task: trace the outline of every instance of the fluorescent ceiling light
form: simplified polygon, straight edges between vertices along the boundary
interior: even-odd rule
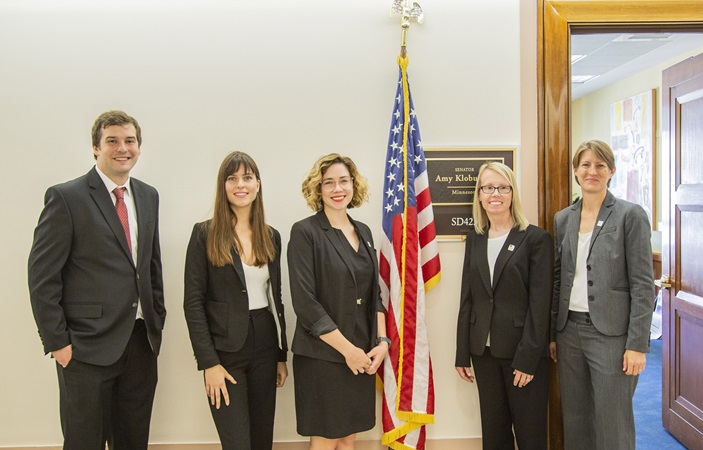
[[[571,78],[572,83],[584,83],[588,81],[597,77],[599,75],[573,75]]]

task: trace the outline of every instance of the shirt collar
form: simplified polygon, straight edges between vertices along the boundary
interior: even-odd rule
[[[108,192],[112,193],[114,189],[118,187],[122,187],[126,188],[127,195],[132,196],[131,187],[131,177],[128,176],[127,180],[124,185],[120,186],[115,183],[106,175],[99,169],[96,164],[95,168],[98,174],[102,180],[108,191]]]

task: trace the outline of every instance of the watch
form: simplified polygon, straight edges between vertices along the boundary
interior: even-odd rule
[[[376,345],[378,345],[382,342],[388,343],[387,344],[389,349],[390,349],[392,344],[390,339],[387,337],[378,337],[376,340]]]

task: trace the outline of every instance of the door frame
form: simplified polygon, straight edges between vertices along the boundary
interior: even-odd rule
[[[703,9],[699,0],[538,0],[538,64],[537,69],[538,91],[538,215],[539,225],[553,233],[553,215],[571,203],[570,182],[572,173],[570,159],[571,106],[570,79],[570,37],[573,32],[596,32],[671,31],[702,30],[703,26]],[[560,399],[557,382],[550,382],[549,437],[550,449],[563,449],[563,436]],[[552,380],[556,380],[556,366],[550,364],[550,375]]]

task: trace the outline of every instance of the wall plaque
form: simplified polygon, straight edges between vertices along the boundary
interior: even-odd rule
[[[472,207],[477,178],[480,167],[486,161],[497,161],[505,164],[514,170],[514,163],[516,147],[467,147],[463,148],[435,147],[424,147],[431,196],[432,200],[435,225],[438,238],[443,239],[462,239],[473,226]]]

